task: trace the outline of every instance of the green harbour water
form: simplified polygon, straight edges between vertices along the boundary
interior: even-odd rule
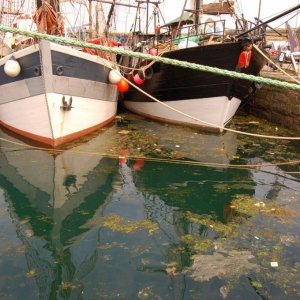
[[[112,124],[57,150],[41,149],[0,130],[0,299],[11,300],[59,299],[186,300],[258,299],[295,300],[300,298],[300,141],[271,139],[244,135],[228,131],[219,134],[151,121],[121,110]],[[265,121],[240,112],[228,127],[232,129],[264,135],[297,136],[297,134]]]

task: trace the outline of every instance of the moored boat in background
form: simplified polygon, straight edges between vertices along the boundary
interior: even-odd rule
[[[157,55],[178,61],[178,65],[171,65],[158,62],[153,63],[147,60],[123,58],[124,73],[138,88],[131,86],[127,92],[122,96],[122,104],[131,111],[150,118],[166,122],[195,126],[200,126],[215,130],[220,131],[230,122],[242,102],[246,101],[256,91],[257,86],[254,82],[244,79],[238,79],[209,71],[203,71],[193,70],[183,66],[184,61],[223,70],[235,71],[248,75],[258,75],[267,62],[266,57],[261,53],[268,54],[264,51],[265,43],[264,35],[267,22],[256,24],[236,17],[234,10],[234,1],[228,1],[225,8],[221,0],[213,6],[206,6],[206,12],[213,16],[201,15],[200,1],[193,1],[194,5],[190,10],[184,6],[180,17],[162,26],[155,22],[155,34],[147,35],[138,32],[133,34],[136,38],[137,51]],[[236,28],[230,31],[225,25],[225,21],[217,17],[217,6],[221,9],[220,13],[234,15]],[[159,0],[154,3],[154,18],[158,18],[158,8]],[[149,4],[148,1],[139,1],[139,6],[143,3]],[[201,21],[206,17],[205,22]],[[299,6],[292,9],[296,10]]]

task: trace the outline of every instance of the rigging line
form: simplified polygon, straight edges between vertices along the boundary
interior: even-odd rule
[[[263,22],[264,20],[272,18],[277,15],[285,12],[287,9],[283,9],[277,13],[273,13],[272,15],[267,16],[263,18],[262,19]],[[286,17],[290,15],[291,15],[292,12],[289,13],[283,17]],[[298,14],[300,13],[296,13],[295,16]],[[290,8],[292,8],[291,6]],[[299,2],[298,3],[299,5]]]
[[[22,143],[16,142],[6,139],[0,137],[0,140],[16,145],[25,147],[25,149],[12,150],[14,151],[35,150],[41,150],[56,153],[54,152],[61,153],[68,151],[70,153],[78,154],[97,155],[110,158],[118,158],[116,159],[124,158],[132,160],[141,159],[148,161],[178,164],[186,165],[199,166],[204,166],[220,168],[220,167],[224,168],[249,169],[276,166],[281,166],[296,165],[300,164],[300,160],[298,160],[287,162],[268,163],[262,164],[246,164],[248,165],[235,164],[215,163],[194,161],[190,160],[186,160],[163,158],[154,158],[142,156],[127,155],[113,154],[102,153],[93,151],[80,151],[69,149],[56,149],[40,147],[33,146]],[[263,170],[259,171],[268,172]]]
[[[227,131],[232,132],[239,134],[256,137],[263,138],[289,140],[300,140],[300,137],[279,136],[264,135],[252,133],[245,132],[228,128],[216,125],[199,119],[195,117],[178,110],[167,104],[161,101],[149,94],[127,79],[127,78],[124,77],[122,78],[139,91],[151,99],[160,104],[176,112],[194,120],[213,127],[216,128]]]
[[[283,25],[287,22],[296,17],[298,17],[299,13],[297,13],[282,23],[275,27],[275,28],[279,28],[283,26],[281,25]]]
[[[288,165],[295,165],[300,164],[300,161],[285,162],[273,164],[272,163],[258,164],[250,164],[244,165],[236,164],[214,163],[206,162],[192,161],[176,159],[162,158],[152,158],[136,156],[118,156],[118,158],[125,158],[133,160],[139,159],[143,159],[147,161],[158,162],[177,164],[189,165],[194,166],[203,166],[221,168],[247,169],[253,169],[265,167],[270,167]],[[269,171],[261,170],[260,171],[267,172]]]
[[[155,98],[138,87],[135,84],[123,77],[127,82],[144,94],[153,100],[177,112],[193,119],[196,121],[204,123],[220,129],[229,131],[245,135],[248,135],[258,137],[276,139],[300,140],[300,137],[282,137],[265,135],[261,135],[243,132],[242,131],[238,131],[224,127],[218,126],[214,124],[207,122],[206,122],[195,117],[191,116],[168,105]],[[289,74],[279,67],[270,59],[255,45],[254,44],[255,49],[265,58],[271,63],[277,67],[281,71],[297,83],[300,84],[300,81],[293,77]],[[155,62],[156,61],[151,61],[148,65],[144,66],[144,69],[154,64]],[[159,54],[162,55],[163,53]],[[120,65],[117,66],[121,67]],[[131,70],[134,71],[135,69]]]
[[[290,78],[297,83],[300,84],[300,81],[292,76],[288,73],[284,71],[281,67],[276,64],[268,57],[255,45],[253,45],[256,50],[269,62],[273,65],[277,67],[281,72]]]

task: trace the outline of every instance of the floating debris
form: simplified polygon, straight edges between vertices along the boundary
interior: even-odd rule
[[[280,235],[279,238],[281,243],[282,243],[286,246],[290,246],[297,243],[298,245],[299,246],[300,246],[300,242],[298,237],[294,235]]]
[[[114,247],[118,247],[122,249],[127,250],[129,249],[128,246],[127,247],[125,243],[111,242],[113,243],[105,243],[107,244],[97,246],[97,250],[98,249],[102,251],[109,250]]]
[[[207,281],[215,277],[222,279],[234,278],[237,280],[240,276],[249,274],[251,270],[252,271],[259,271],[260,267],[256,264],[250,262],[250,260],[254,258],[250,251],[236,251],[238,250],[224,251],[220,252],[215,252],[211,255],[205,255],[197,254],[192,257],[193,261],[193,265],[189,268],[188,272],[194,280],[202,282]]]
[[[207,239],[199,239],[201,238],[197,235],[188,234],[181,237],[181,241],[188,245],[192,252],[195,253],[206,253],[214,248],[214,244],[213,240]]]
[[[35,234],[34,233],[32,229],[26,229],[25,232],[25,236],[27,237],[31,237]]]
[[[151,287],[149,286],[144,288],[138,292],[138,298],[144,300],[149,299],[153,300],[158,299],[156,300],[161,299],[161,298],[155,295],[154,294]]]
[[[3,216],[5,213],[5,209],[0,207],[0,216]]]
[[[280,205],[275,201],[271,201],[269,200],[265,202],[252,198],[247,195],[236,195],[233,199],[231,203],[231,207],[237,212],[246,215],[251,216],[255,216],[260,214],[269,215],[267,216],[282,218],[294,216],[294,214],[292,210],[286,207]]]
[[[251,285],[256,289],[261,289],[263,286],[264,285],[260,282],[256,280],[252,280],[254,281],[251,281]]]
[[[73,288],[77,288],[78,287],[70,282],[62,282],[61,286],[60,286],[62,290],[73,289]]]
[[[278,262],[272,262],[270,263],[271,267],[278,267]]]
[[[130,234],[140,230],[147,230],[150,235],[154,234],[154,232],[158,229],[158,225],[148,220],[132,221],[124,219],[122,216],[115,214],[110,214],[112,215],[102,216],[95,216],[88,222],[82,227],[86,228],[90,228],[95,226],[104,227],[111,229],[113,231],[125,233]]]
[[[131,249],[131,254],[135,256],[138,256],[143,254],[148,253],[150,252],[149,247],[143,246],[139,246],[141,247],[136,247],[133,249]]]
[[[27,250],[28,252],[28,246],[26,245],[19,245],[16,250],[16,253],[19,255],[24,254]]]
[[[128,130],[122,130],[117,133],[121,134],[126,135],[130,133],[130,131]]]
[[[20,221],[21,226],[22,225],[23,225],[29,222],[31,220],[28,218],[26,218]]]
[[[189,212],[188,211],[185,215],[189,221],[196,224],[200,224],[207,227],[216,232],[222,236],[226,237],[233,236],[236,234],[236,230],[241,226],[237,223],[231,222],[229,222],[226,224],[216,220],[211,216],[198,216]]]
[[[26,273],[26,277],[29,278],[33,278],[37,276],[37,274],[38,274],[36,269],[32,269],[30,270]]]
[[[223,299],[226,299],[230,290],[227,286],[222,286],[220,289],[220,293]]]
[[[112,260],[112,256],[110,255],[104,255],[103,258],[103,260],[107,262],[107,261],[111,261]]]
[[[173,276],[177,275],[177,263],[175,262],[173,262],[166,265],[166,272],[168,275]]]

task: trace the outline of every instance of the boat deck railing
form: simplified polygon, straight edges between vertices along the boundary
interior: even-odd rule
[[[235,36],[250,29],[255,27],[258,24],[242,19],[237,19],[235,22],[235,29],[228,30],[225,26],[226,20],[220,20],[214,21],[210,19],[209,21],[197,24],[184,24],[182,25],[178,24],[164,28],[164,31],[159,33],[148,36],[148,39],[144,36],[143,44],[152,47],[158,47],[163,44],[168,45],[168,50],[190,47],[198,45],[203,45],[216,43],[229,42],[235,40]],[[265,35],[266,28],[262,27],[251,32],[248,36],[256,40],[261,39]],[[163,49],[167,50],[166,47]]]

